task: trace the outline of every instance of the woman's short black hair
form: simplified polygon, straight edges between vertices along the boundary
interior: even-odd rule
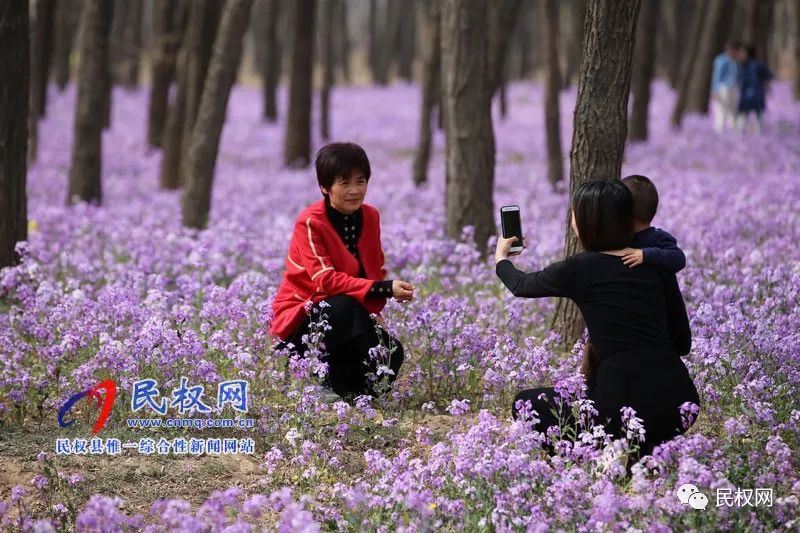
[[[614,250],[624,248],[631,244],[633,236],[633,197],[627,187],[619,180],[610,181],[592,181],[583,183],[573,192],[572,207],[580,240],[585,250],[590,251]]]
[[[368,182],[371,172],[369,160],[363,148],[355,143],[345,142],[343,143],[331,143],[324,146],[317,153],[315,164],[318,182],[321,187],[330,189],[337,177],[349,178],[354,170],[360,170]]]

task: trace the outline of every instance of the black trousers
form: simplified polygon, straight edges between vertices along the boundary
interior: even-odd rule
[[[394,373],[388,375],[388,384],[394,383],[404,359],[404,350],[402,344],[371,319],[367,310],[355,299],[346,295],[335,295],[324,300],[328,305],[323,307],[315,303],[316,308],[326,315],[329,328],[324,335],[325,350],[327,354],[322,360],[328,363],[328,379],[333,391],[344,398],[351,398],[364,394],[378,396],[381,392],[379,383],[385,379],[383,375],[377,376],[378,368],[383,365],[388,366]],[[313,313],[306,317],[298,328],[285,342],[294,344],[300,354],[305,356],[308,348],[302,341],[302,337],[310,331],[312,318],[318,321],[319,313]],[[370,349],[379,345],[385,346],[389,351],[388,356],[382,356],[377,359],[371,356]]]
[[[660,347],[645,347],[610,355],[600,360],[597,369],[596,384],[588,391],[587,398],[593,400],[598,414],[593,423],[603,425],[608,433],[620,438],[624,433],[620,409],[624,406],[632,407],[645,428],[645,441],[640,444],[639,456],[650,454],[656,446],[685,432],[687,428],[683,428],[679,409],[681,404],[689,401],[700,405],[699,394],[681,358],[671,349]],[[538,431],[545,432],[549,426],[558,425],[558,418],[550,411],[554,408],[567,424],[576,424],[569,405],[563,405],[559,412],[555,406],[558,395],[552,387],[542,387],[522,391],[518,393],[512,406],[512,415],[516,419],[519,415],[516,405],[517,400],[529,400],[540,421],[533,427]],[[547,397],[541,401],[537,398],[542,392]]]

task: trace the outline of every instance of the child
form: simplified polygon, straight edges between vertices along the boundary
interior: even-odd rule
[[[655,266],[671,273],[677,273],[685,267],[686,262],[684,253],[677,245],[676,239],[668,232],[650,225],[656,213],[658,205],[658,192],[650,179],[641,175],[630,175],[621,180],[632,193],[634,204],[634,235],[632,247],[624,249],[622,259],[625,265],[633,267],[643,264],[649,264]],[[598,361],[590,340],[585,347],[581,369],[590,391],[594,385]]]

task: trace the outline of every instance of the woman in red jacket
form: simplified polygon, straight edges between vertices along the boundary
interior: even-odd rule
[[[323,360],[328,363],[328,382],[335,393],[343,397],[381,393],[378,383],[387,375],[389,384],[395,380],[403,359],[403,348],[399,341],[387,333],[378,323],[384,323],[379,314],[390,296],[406,303],[413,298],[413,285],[399,280],[385,280],[384,255],[381,244],[379,211],[364,202],[371,171],[369,161],[363,149],[354,143],[332,143],[320,149],[315,162],[317,177],[323,199],[307,207],[296,220],[285,263],[286,270],[272,307],[271,335],[282,340],[284,345],[290,343],[303,355],[307,349],[302,338],[309,332],[312,320],[306,306],[312,306],[327,316],[328,329],[324,336],[326,356]],[[382,357],[370,348],[383,344],[391,353]],[[378,315],[377,323],[371,318],[371,314]]]

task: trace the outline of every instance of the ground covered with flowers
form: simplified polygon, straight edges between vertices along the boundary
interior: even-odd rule
[[[385,312],[389,330],[405,343],[406,361],[392,393],[378,401],[323,402],[313,364],[273,350],[266,331],[294,216],[319,195],[313,170],[291,171],[280,168],[283,125],[261,123],[259,91],[238,87],[232,96],[216,173],[209,230],[197,232],[180,227],[180,193],[158,191],[160,153],[146,149],[144,128],[147,92],[114,91],[112,128],[104,135],[103,207],[64,207],[71,145],[74,91],[53,95],[41,132],[40,156],[29,175],[30,237],[21,266],[0,271],[0,526],[4,530],[154,531],[347,530],[621,530],[796,529],[800,512],[800,155],[797,142],[800,107],[784,83],[773,87],[763,134],[715,134],[705,117],[689,117],[680,133],[666,126],[674,95],[657,83],[651,110],[651,142],[628,146],[623,173],[647,174],[658,186],[662,201],[654,224],[674,233],[687,255],[687,268],[678,275],[692,323],[693,349],[685,361],[701,395],[702,411],[689,433],[657,448],[625,474],[625,462],[639,435],[638,419],[629,416],[627,437],[616,440],[585,426],[574,445],[562,441],[554,458],[542,451],[543,436],[510,419],[510,401],[519,389],[554,383],[579,413],[587,411],[578,370],[580,344],[567,351],[548,327],[555,300],[515,300],[495,277],[492,260],[480,258],[472,245],[443,238],[443,134],[436,131],[429,184],[415,190],[411,178],[419,94],[414,86],[340,88],[333,93],[333,137],[362,143],[374,167],[367,202],[380,208],[389,275],[415,283],[417,299],[405,307],[390,301]],[[522,82],[509,87],[510,116],[495,120],[497,152],[495,205],[520,204],[528,249],[516,262],[526,269],[540,268],[561,256],[567,198],[546,184],[542,86]],[[168,389],[183,377],[209,385],[225,379],[249,379],[254,430],[128,430],[131,382],[150,377]],[[117,382],[118,398],[104,437],[250,436],[256,441],[253,455],[193,456],[61,456],[54,453],[56,437],[86,437],[97,412],[83,404],[73,428],[59,429],[55,414],[69,396],[109,377]],[[704,511],[682,505],[675,491],[689,482],[709,499]],[[563,141],[569,147],[574,89],[562,94]],[[756,489],[772,489],[770,502],[740,497]],[[717,494],[738,492],[735,502],[719,501]]]

